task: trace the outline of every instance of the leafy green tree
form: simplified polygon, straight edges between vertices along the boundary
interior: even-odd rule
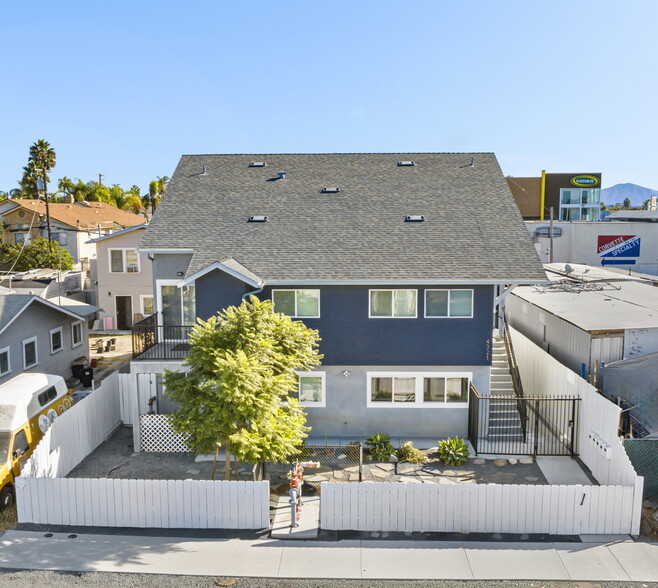
[[[73,268],[73,259],[68,251],[60,246],[58,242],[50,242],[50,248],[48,240],[42,237],[37,237],[23,247],[22,245],[4,244],[0,250],[0,262],[4,265],[8,265],[14,268],[15,271],[26,271],[32,269],[40,269],[45,268],[54,269],[69,270]]]
[[[631,201],[630,198],[625,198],[623,201],[623,205],[621,206],[625,209],[629,209],[631,205]]]
[[[317,332],[283,314],[273,312],[271,301],[261,301],[252,296],[237,307],[230,307],[204,322],[199,320],[190,337],[190,351],[183,364],[189,369],[186,373],[165,371],[164,382],[168,395],[180,405],[172,417],[173,429],[189,436],[188,444],[196,454],[214,452],[216,442],[221,444],[226,452],[226,479],[230,479],[230,455],[235,455],[238,460],[254,464],[264,461],[283,462],[296,452],[309,430],[305,425],[306,416],[297,400],[289,396],[298,386],[297,371],[307,371],[320,363]]]

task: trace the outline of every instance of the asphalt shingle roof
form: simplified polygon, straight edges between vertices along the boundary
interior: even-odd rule
[[[167,192],[142,239],[141,249],[195,249],[187,276],[230,256],[266,280],[372,281],[383,280],[492,280],[545,281],[545,275],[494,153],[444,154],[440,153],[396,154],[183,155],[170,181]],[[425,223],[404,223],[406,215],[425,215]],[[268,223],[246,223],[251,215],[268,215]],[[339,193],[321,193],[323,187],[339,187]],[[252,161],[265,161],[268,167],[248,167]],[[397,166],[398,161],[414,161],[416,166]],[[286,171],[286,179],[277,179],[278,171]]]

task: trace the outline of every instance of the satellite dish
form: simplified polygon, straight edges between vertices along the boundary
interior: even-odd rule
[[[572,273],[574,271],[572,266],[569,264],[565,264],[565,272],[568,274]]]

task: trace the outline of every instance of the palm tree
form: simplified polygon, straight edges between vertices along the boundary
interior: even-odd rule
[[[23,168],[24,173],[20,183],[24,197],[37,197],[39,192],[36,182],[40,179],[44,181],[44,192],[49,181],[48,174],[56,164],[56,154],[54,150],[47,141],[40,139],[31,146],[29,152],[28,164]]]
[[[149,194],[147,203],[145,205],[151,204],[151,212],[153,215],[165,191],[170,178],[167,176],[162,177],[158,177],[149,183]]]

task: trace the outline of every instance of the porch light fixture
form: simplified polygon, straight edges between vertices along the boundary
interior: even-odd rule
[[[346,378],[350,376],[351,374],[352,373],[348,370],[344,370],[341,375]]]

